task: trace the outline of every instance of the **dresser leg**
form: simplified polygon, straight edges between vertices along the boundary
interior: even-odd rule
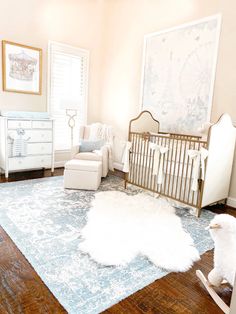
[[[5,181],[8,181],[9,176],[9,172],[7,170],[5,173]]]

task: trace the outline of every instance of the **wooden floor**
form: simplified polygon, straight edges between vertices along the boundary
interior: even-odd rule
[[[156,281],[117,304],[103,312],[107,314],[159,314],[164,313],[169,314],[173,313],[220,314],[222,313],[206,292],[201,284],[195,274],[196,269],[201,269],[206,275],[212,268],[213,263],[212,258],[214,254],[210,251],[202,255],[201,260],[195,264],[193,268],[189,271],[184,273],[172,273]],[[0,228],[0,314],[26,314],[31,313],[35,314],[40,313],[44,314],[49,313],[55,314],[66,313],[64,309],[44,284],[31,266],[2,228]],[[36,178],[51,175],[49,171],[31,171],[33,172],[11,174],[9,181],[13,181]],[[218,289],[220,296],[224,298],[225,302],[229,304],[232,291],[227,285]],[[236,211],[230,208],[224,209],[221,207],[213,207],[209,209],[217,213],[226,212],[236,216]],[[54,175],[61,175],[63,170],[58,168]],[[3,175],[0,180],[1,184],[5,182]]]

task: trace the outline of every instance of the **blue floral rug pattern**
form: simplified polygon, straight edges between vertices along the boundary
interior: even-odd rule
[[[87,215],[96,192],[91,191],[63,190],[63,177],[52,177],[4,184],[0,184],[0,223],[51,291],[70,314],[94,314],[103,311],[133,293],[167,274],[168,272],[155,266],[144,257],[139,256],[126,266],[114,267],[107,267],[97,264],[87,255],[80,252],[79,247],[81,241],[80,232],[86,223]],[[186,209],[176,207],[176,214],[181,217],[184,228],[191,234],[196,246],[201,254],[214,247],[208,232],[204,229],[215,215],[204,209],[200,218],[196,218]],[[124,191],[129,194],[146,193],[131,186],[125,191],[123,187],[123,182],[119,177],[110,176],[102,181],[99,191],[115,190]]]

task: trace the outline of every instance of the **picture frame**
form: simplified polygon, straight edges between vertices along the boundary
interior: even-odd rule
[[[147,110],[151,112],[156,119],[160,122],[161,130],[165,132],[182,133],[197,132],[206,123],[210,121],[215,77],[221,25],[221,13],[216,15],[211,16],[157,32],[151,33],[144,36],[143,61],[140,95],[140,110]]]
[[[3,91],[19,93],[42,95],[42,49],[29,46],[4,40],[2,42],[2,81]]]

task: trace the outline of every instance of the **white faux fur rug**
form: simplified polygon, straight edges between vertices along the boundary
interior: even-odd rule
[[[114,191],[97,193],[93,202],[93,206],[88,215],[88,222],[82,232],[84,240],[80,247],[82,251],[89,253],[92,258],[99,263],[106,265],[123,265],[131,261],[136,255],[140,254],[145,255],[151,262],[160,267],[172,271],[186,271],[200,258],[198,252],[194,246],[192,238],[183,229],[180,218],[176,216],[174,208],[165,200],[160,198],[155,198],[146,194],[139,194],[134,196],[130,196],[122,192]]]

